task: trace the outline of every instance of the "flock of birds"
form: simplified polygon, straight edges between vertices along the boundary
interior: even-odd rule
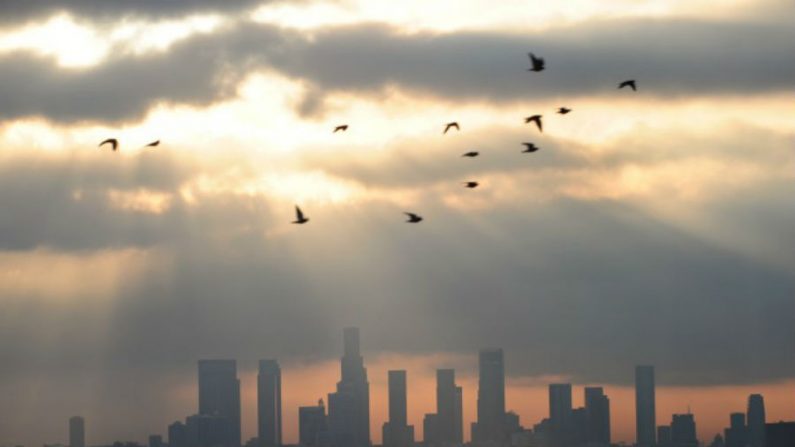
[[[532,53],[528,53],[531,67],[527,71],[536,72],[542,72],[545,68],[545,62],[544,58],[538,57]],[[540,132],[543,132],[543,115],[537,114],[524,118],[524,124],[534,123]],[[295,209],[296,219],[290,223],[294,224],[306,224],[310,220],[304,213],[299,206],[295,205]],[[99,144],[100,149],[104,145],[108,144],[115,153],[119,148],[119,141],[115,138],[108,138]],[[637,85],[635,79],[629,79],[618,84],[618,89],[631,88],[633,91],[637,91]],[[423,221],[423,217],[413,212],[403,212],[408,217],[405,222],[414,224]],[[460,132],[460,126],[458,122],[453,121],[445,124],[442,134],[446,134],[453,129]],[[536,152],[540,149],[532,142],[523,142],[522,145],[526,148],[520,153],[532,153]],[[345,124],[335,126],[332,133],[344,132],[348,130],[349,126]],[[471,189],[477,188],[480,184],[476,181],[467,181],[463,183],[464,187]],[[462,157],[473,158],[481,155],[476,151],[471,151],[462,154]],[[573,111],[566,107],[560,107],[557,111],[558,114],[565,115]],[[143,147],[156,147],[160,145],[160,140],[156,140]]]

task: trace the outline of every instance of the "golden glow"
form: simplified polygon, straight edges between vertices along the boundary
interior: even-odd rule
[[[172,199],[172,194],[164,193],[143,189],[139,189],[132,191],[113,189],[108,189],[107,195],[112,207],[123,210],[132,212],[152,214],[161,214],[167,211],[171,207]]]
[[[177,42],[194,34],[213,32],[226,22],[222,17],[212,15],[192,16],[179,20],[163,21],[152,23],[137,21],[126,21],[110,26],[96,27],[88,22],[77,22],[72,16],[62,13],[42,23],[36,23],[8,31],[0,32],[0,53],[25,50],[44,56],[54,58],[61,67],[74,69],[95,66],[114,54],[130,52],[136,54],[152,51],[164,51]]]
[[[28,251],[12,252],[0,252],[0,300],[6,302],[16,296],[45,301],[51,306],[60,303],[66,306],[73,306],[76,301],[88,300],[94,304],[110,300],[124,283],[131,281],[147,266],[153,266],[156,261],[154,253],[143,250],[132,249],[99,251],[82,254],[70,254],[41,248]]]

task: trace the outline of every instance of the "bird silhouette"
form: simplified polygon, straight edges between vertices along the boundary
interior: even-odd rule
[[[619,84],[618,89],[621,89],[625,87],[630,87],[633,91],[637,91],[636,81],[634,79],[632,80],[628,80],[624,81]]]
[[[446,134],[451,128],[455,128],[455,129],[460,131],[460,128],[458,123],[456,122],[450,122],[445,125],[445,130],[444,128],[443,134]]]
[[[160,142],[160,140],[156,140],[144,146],[147,147],[155,147],[159,146]]]
[[[545,62],[543,58],[537,57],[532,53],[527,53],[530,60],[531,66],[527,71],[539,72],[545,69]]]
[[[527,117],[526,117],[524,121],[526,124],[529,123],[534,122],[540,131],[543,132],[542,117],[542,115],[535,115]]]
[[[100,143],[97,147],[101,147],[106,144],[110,144],[113,151],[117,151],[118,147],[118,140],[114,138],[108,138]]]
[[[465,187],[471,189],[475,188],[479,186],[479,183],[475,181],[468,181],[463,183]]]
[[[564,107],[560,107],[557,112],[559,114],[564,115],[569,113],[573,110],[572,109]]]
[[[539,149],[534,143],[530,142],[525,142],[521,143],[525,146],[525,149],[521,152],[524,153],[530,153],[537,152]]]
[[[422,221],[423,219],[422,217],[414,213],[406,212],[403,213],[408,216],[408,220],[405,222],[410,223],[418,223]]]
[[[336,132],[343,131],[343,132],[347,131],[348,127],[347,123],[342,125],[339,125],[334,128],[333,133],[338,133]]]
[[[301,209],[296,205],[295,208],[296,216],[296,220],[291,223],[295,224],[304,224],[308,222],[309,218],[305,216]]]
[[[462,157],[466,157],[473,158],[479,156],[479,152],[475,151],[472,151],[462,154]]]

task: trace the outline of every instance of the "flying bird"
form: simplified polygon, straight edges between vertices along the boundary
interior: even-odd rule
[[[530,60],[531,66],[527,71],[539,72],[545,69],[545,62],[543,58],[537,57],[532,53],[527,53]]]
[[[422,221],[423,219],[422,217],[416,214],[408,212],[404,212],[404,214],[408,216],[408,220],[405,222],[410,223],[418,223]]]
[[[348,127],[347,123],[343,125],[339,125],[334,128],[333,133],[336,133],[340,131],[347,131]]]
[[[557,112],[559,114],[564,115],[569,113],[573,110],[572,109],[564,107],[560,107]]]
[[[475,151],[472,151],[462,154],[462,157],[466,157],[473,158],[479,156],[479,152]]]
[[[146,145],[145,147],[155,147],[159,146],[160,142],[160,140],[156,140]]]
[[[534,115],[532,116],[526,117],[524,122],[527,124],[533,122],[535,123],[539,130],[539,131],[543,132],[542,117],[542,115]]]
[[[479,183],[475,181],[468,181],[463,183],[465,187],[471,189],[475,188],[479,186]]]
[[[443,134],[446,134],[451,128],[455,128],[455,129],[460,131],[460,128],[458,123],[456,122],[449,122],[451,123],[447,123],[443,132]]]
[[[296,205],[295,208],[296,216],[296,220],[291,223],[295,224],[304,224],[308,222],[309,218],[305,216],[301,209]]]
[[[627,80],[619,84],[618,89],[621,89],[625,87],[630,87],[633,91],[637,91],[636,82],[634,79],[632,80]]]
[[[110,138],[101,142],[97,147],[101,147],[106,144],[110,144],[113,151],[117,151],[118,145],[118,140],[114,138]]]
[[[525,146],[525,149],[521,152],[524,153],[530,153],[537,152],[539,149],[534,143],[530,142],[525,142],[521,143]]]

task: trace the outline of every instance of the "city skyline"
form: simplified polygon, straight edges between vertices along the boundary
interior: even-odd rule
[[[456,382],[454,368],[435,369],[436,413],[425,415],[425,429],[416,434],[415,442],[425,442],[427,446],[444,445],[448,442],[457,443],[505,439],[502,434],[474,434],[493,420],[502,420],[497,430],[519,429],[510,427],[505,416],[515,413],[500,402],[505,392],[503,351],[499,349],[483,349],[478,354],[477,402],[476,417],[480,424],[472,422],[470,434],[463,430],[462,389]],[[520,424],[541,434],[544,424],[548,423],[549,434],[566,433],[580,414],[582,418],[582,435],[587,442],[611,442],[612,427],[609,396],[604,387],[586,386],[574,388],[571,383],[548,383],[547,415],[537,421],[519,420]],[[240,385],[236,360],[198,360],[197,392],[200,404],[198,414],[185,417],[187,433],[200,416],[210,417],[226,413],[237,419],[236,426],[240,427],[240,414],[228,405],[240,407]],[[343,406],[351,402],[348,397],[339,397],[340,390],[356,389],[356,383],[367,379],[366,360],[361,354],[359,328],[346,328],[344,332],[343,355],[340,359],[342,379],[337,385],[337,390],[328,394],[329,399],[341,399]],[[276,359],[260,360],[257,381],[257,421],[264,417],[279,420],[270,436],[280,436],[282,429],[281,420],[282,406],[262,414],[263,402],[281,398],[281,369]],[[766,409],[763,395],[751,393],[747,398],[747,412],[734,412],[728,415],[729,423],[724,433],[719,433],[726,441],[726,447],[743,447],[745,444],[732,444],[732,439],[741,436],[750,442],[759,420],[764,425]],[[682,440],[697,436],[694,417],[689,404],[685,413],[672,413],[670,426],[658,417],[655,426],[655,445],[662,447],[686,447]],[[389,398],[394,394],[398,402],[388,401],[388,412],[400,424],[410,423],[406,418],[408,391],[406,370],[388,370]],[[347,445],[351,442],[345,430],[357,431],[353,422],[341,422],[341,418],[356,418],[356,412],[337,404],[338,420],[334,425],[324,421],[321,436],[330,446]],[[635,366],[635,404],[647,400],[648,393],[656,394],[653,365]],[[69,438],[85,445],[85,419],[76,416],[69,419]],[[208,420],[217,434],[209,435],[223,443],[224,436],[231,436],[229,446],[237,445],[234,431],[221,420],[215,422]],[[169,425],[165,439],[174,440],[173,428],[178,422]],[[572,391],[582,391],[583,398],[576,406]],[[635,423],[642,424],[645,411],[635,415]],[[163,434],[152,434],[148,439],[162,442]],[[190,447],[191,442],[181,441],[171,447]],[[326,407],[323,403],[321,415],[327,419]],[[703,427],[698,440],[705,442]],[[642,435],[636,433],[637,442],[642,443]],[[257,446],[268,445],[267,441],[258,441]],[[434,432],[427,432],[429,422]],[[559,442],[573,442],[563,437]],[[371,433],[376,422],[368,428]],[[634,445],[626,440],[620,442]]]

